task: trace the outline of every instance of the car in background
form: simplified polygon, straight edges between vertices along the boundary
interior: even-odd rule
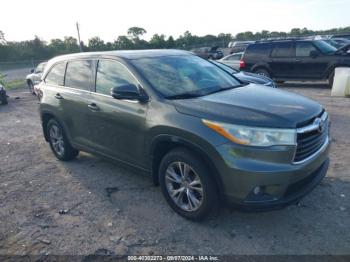
[[[350,40],[345,38],[331,38],[331,40],[332,40],[338,44],[339,46],[340,47],[345,46],[350,44]]]
[[[249,45],[244,54],[240,66],[240,70],[251,72],[266,76],[278,81],[296,80],[301,81],[327,80],[332,87],[334,76],[334,71],[336,67],[350,67],[350,55],[347,51],[347,46],[337,49],[322,40],[294,39],[282,40],[259,41],[254,44]]]
[[[225,64],[221,63],[220,59],[219,61],[212,61],[212,63],[213,63],[229,73],[240,80],[241,82],[246,83],[258,84],[271,87],[276,88],[276,85],[273,80],[265,76],[260,75],[252,73],[241,71],[239,71]]]
[[[6,91],[3,85],[0,82],[0,104],[5,105],[8,103],[7,98],[8,97],[6,93]]]
[[[219,60],[217,60],[221,63],[225,64],[235,69],[239,69],[240,65],[240,62],[244,53],[242,52],[238,52],[240,53],[236,53],[228,55]]]
[[[249,45],[256,42],[254,41],[233,41],[235,42],[230,42],[228,47],[232,49],[230,49],[230,54],[241,52],[244,52],[248,45]]]
[[[336,38],[341,38],[345,39],[350,40],[350,34],[336,34],[338,35],[333,35],[330,37],[331,39]]]
[[[41,62],[36,68],[31,70],[31,74],[27,75],[26,78],[26,82],[28,86],[30,93],[33,93],[31,94],[36,95],[34,90],[34,86],[40,83],[42,74],[44,70],[47,63],[48,62]]]
[[[206,59],[210,59],[214,60],[221,59],[223,56],[223,52],[220,50],[217,49],[220,47],[216,46],[214,47],[203,47],[195,49],[193,49],[190,51],[201,57]]]

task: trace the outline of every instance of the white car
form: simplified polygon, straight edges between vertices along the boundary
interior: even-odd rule
[[[240,53],[236,53],[228,55],[218,61],[229,66],[235,69],[239,70],[240,66],[240,61],[244,53],[242,52],[238,52]]]
[[[27,75],[26,77],[26,81],[30,92],[34,95],[35,95],[34,88],[34,86],[40,83],[42,74],[47,63],[48,62],[42,62],[37,66],[35,70],[33,69],[31,70],[31,74]]]

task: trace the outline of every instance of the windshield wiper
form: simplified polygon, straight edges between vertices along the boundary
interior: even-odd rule
[[[164,98],[169,99],[189,99],[199,97],[203,95],[191,93],[181,93],[183,94],[179,94],[167,96]]]

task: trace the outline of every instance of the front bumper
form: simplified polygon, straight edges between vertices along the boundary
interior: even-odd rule
[[[226,144],[218,147],[217,149],[223,161],[218,168],[223,187],[223,196],[229,203],[246,210],[263,211],[281,208],[298,200],[310,192],[320,183],[327,173],[329,162],[328,154],[329,150],[329,145],[328,143],[320,153],[306,162],[301,164],[297,164],[287,163],[288,152],[285,148],[285,153],[281,154],[283,148],[272,149],[269,151],[258,151],[242,154],[234,145]]]

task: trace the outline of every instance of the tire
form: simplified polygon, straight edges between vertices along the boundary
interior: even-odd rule
[[[62,127],[57,120],[53,119],[52,119],[48,122],[46,131],[47,133],[49,142],[51,149],[56,157],[57,158],[62,161],[68,161],[72,160],[76,158],[79,152],[79,151],[73,148],[70,144]]]
[[[257,69],[253,72],[259,75],[265,76],[269,78],[271,78],[271,76],[269,72],[265,69],[261,68],[259,68]]]
[[[35,95],[34,88],[34,86],[32,82],[30,81],[28,81],[28,86],[29,92],[33,95]]]
[[[200,158],[185,148],[178,148],[173,150],[172,150],[164,156],[160,164],[159,171],[159,180],[161,189],[164,196],[169,205],[175,212],[184,217],[191,220],[202,220],[214,211],[218,208],[218,194],[215,182],[210,175],[209,170]],[[173,197],[170,193],[174,193]]]
[[[335,75],[334,71],[329,75],[328,80],[328,84],[329,88],[332,88],[334,80],[334,75]]]
[[[1,96],[0,94],[0,103],[3,105],[7,105],[8,103],[6,94],[2,94]]]

